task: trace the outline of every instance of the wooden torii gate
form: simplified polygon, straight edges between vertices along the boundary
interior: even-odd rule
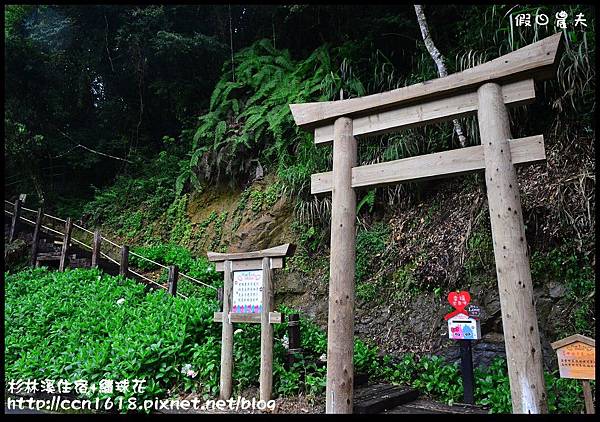
[[[351,413],[353,408],[353,366],[356,188],[380,186],[395,183],[455,175],[484,170],[486,183],[513,408],[513,413],[547,413],[546,393],[543,373],[542,352],[536,316],[528,254],[515,165],[546,160],[542,135],[512,140],[507,107],[530,103],[535,99],[534,81],[553,78],[558,61],[561,37],[559,33],[496,59],[455,74],[382,93],[347,100],[289,105],[296,123],[304,129],[314,131],[315,143],[321,145],[333,143],[333,172],[312,174],[311,189],[312,194],[332,193],[331,242],[328,329],[326,413]],[[478,115],[481,145],[365,166],[357,166],[357,136],[379,134],[469,115]]]

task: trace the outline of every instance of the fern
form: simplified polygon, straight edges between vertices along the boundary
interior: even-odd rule
[[[199,118],[189,162],[189,168],[183,171],[178,181],[176,191],[180,192],[186,181],[192,181],[192,172],[198,181],[211,182],[227,180],[234,182],[249,178],[253,174],[255,163],[260,161],[267,169],[276,169],[291,191],[306,192],[311,172],[325,170],[328,163],[327,151],[316,149],[306,132],[302,131],[295,125],[288,104],[336,99],[342,87],[350,95],[363,95],[365,91],[363,83],[351,73],[349,53],[354,48],[350,45],[334,48],[324,44],[305,59],[297,61],[293,60],[288,51],[274,49],[271,40],[264,39],[256,42],[251,46],[238,52],[234,58],[236,82],[231,82],[231,61],[224,64],[222,77],[215,87],[210,100],[210,111]]]

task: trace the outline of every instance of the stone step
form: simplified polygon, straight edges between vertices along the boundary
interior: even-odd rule
[[[359,414],[369,414],[378,413],[412,401],[418,398],[419,392],[411,388],[396,386],[388,384],[375,384],[355,390],[354,401],[354,408],[353,412]]]

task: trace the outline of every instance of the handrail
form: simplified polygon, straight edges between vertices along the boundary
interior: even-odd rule
[[[71,240],[77,243],[78,243],[83,246],[90,250],[93,250],[93,248],[78,240],[73,237],[71,237]]]
[[[93,234],[94,234],[94,232],[87,229],[74,223],[73,222],[73,226],[78,228],[88,233]]]
[[[21,206],[21,210],[23,210],[31,212],[37,213],[37,210],[34,210]]]
[[[203,285],[212,289],[216,291],[218,290],[217,288],[208,284],[204,283],[189,276],[183,273],[179,273],[179,275],[180,275],[191,280],[195,282]]]
[[[20,217],[21,219],[27,222],[31,223],[35,225],[35,222],[32,221],[21,216]]]
[[[102,252],[100,252],[100,255],[103,256],[114,263],[118,265],[120,265],[120,263],[112,258],[106,254]]]
[[[160,288],[165,289],[166,289],[165,287],[154,281],[134,271],[130,269],[128,271],[138,276],[139,277],[148,281],[159,286]]]
[[[180,272],[179,275],[192,281],[198,284],[212,289],[216,291],[219,290],[217,288],[194,278],[190,276]],[[143,259],[163,268],[168,269],[168,266],[164,265],[134,252],[130,251],[129,253],[141,259]],[[60,236],[64,236],[64,233],[50,227],[40,224],[40,227],[48,232],[54,233]],[[158,283],[130,269],[129,270],[130,272],[141,278],[159,286],[164,289],[166,288]],[[90,250],[94,250],[92,247],[73,237],[70,240]],[[117,265],[121,265],[119,262],[103,252],[100,252],[100,255]],[[123,247],[101,235],[101,239],[118,248]],[[58,221],[67,223],[66,221],[58,217],[43,213],[42,217],[49,217]],[[94,234],[94,232],[77,224],[73,223],[74,226],[90,234]],[[19,218],[28,223],[35,226],[36,222],[26,218],[21,215]],[[37,213],[37,211],[28,208],[22,207],[20,208],[23,210]],[[5,209],[4,212],[12,216],[14,215],[14,213]],[[177,293],[180,297],[188,298],[185,294]],[[14,204],[7,200],[4,202],[14,206]]]
[[[101,238],[103,241],[107,241],[108,243],[113,245],[114,246],[118,248],[121,248],[121,246],[104,237],[105,236],[101,236]]]
[[[66,223],[66,220],[60,218],[55,216],[49,215],[51,214],[44,213],[44,216],[49,217],[56,220],[61,222]]]
[[[156,262],[150,259],[136,253],[132,251],[129,252],[129,253],[140,258],[148,261],[158,266],[163,268],[168,269],[168,267],[162,264]]]

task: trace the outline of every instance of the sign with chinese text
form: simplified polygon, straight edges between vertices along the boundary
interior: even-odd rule
[[[448,301],[456,310],[448,314],[444,317],[446,321],[456,315],[461,314],[468,315],[467,311],[465,311],[465,307],[469,304],[470,300],[470,294],[466,291],[462,291],[458,292],[450,292],[448,295]]]
[[[233,292],[231,313],[262,313],[263,270],[253,270],[251,271],[237,271],[233,272]]]
[[[466,309],[469,317],[471,317],[477,319],[481,316],[481,308],[478,306],[473,304],[469,304]]]
[[[460,313],[448,319],[448,334],[450,339],[457,340],[477,340],[481,338],[480,321],[470,317],[462,313]]]
[[[583,379],[585,380],[595,379],[595,340],[579,335],[575,335],[559,341],[552,344],[552,347],[556,350],[558,361],[560,377],[564,378]]]

